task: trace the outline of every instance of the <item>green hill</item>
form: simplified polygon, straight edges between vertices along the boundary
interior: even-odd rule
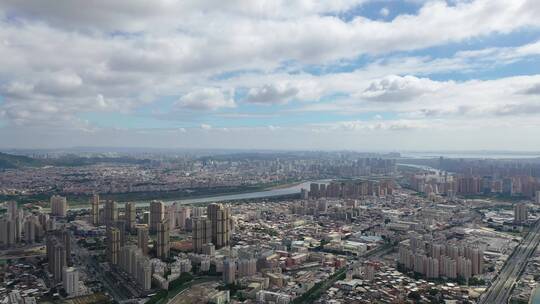
[[[26,167],[30,166],[30,167],[43,165],[41,161],[30,157],[10,154],[0,152],[0,169],[9,169],[13,168]]]
[[[90,157],[80,157],[76,155],[65,155],[58,158],[50,159],[37,159],[25,156],[9,154],[0,152],[0,169],[9,169],[25,167],[37,167],[49,165],[52,166],[66,167],[85,166],[105,163],[114,164],[150,165],[154,161],[147,159],[139,159],[125,156],[117,157],[98,156]]]

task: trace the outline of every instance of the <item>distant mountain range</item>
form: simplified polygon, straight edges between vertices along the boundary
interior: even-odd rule
[[[25,167],[59,166],[73,167],[78,166],[91,165],[101,163],[111,163],[134,164],[148,164],[152,163],[152,160],[146,159],[139,159],[125,156],[119,157],[82,157],[75,155],[66,155],[58,158],[50,159],[39,159],[26,156],[9,154],[0,152],[0,169],[9,169]]]

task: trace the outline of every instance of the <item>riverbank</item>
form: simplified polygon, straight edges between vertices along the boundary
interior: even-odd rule
[[[173,201],[187,199],[194,199],[212,197],[227,195],[232,195],[272,190],[284,189],[296,186],[303,183],[303,181],[291,181],[290,180],[282,182],[237,186],[188,188],[171,191],[155,191],[99,194],[102,200],[113,200],[119,202],[130,202],[128,201],[140,202],[156,200],[169,201]],[[0,200],[5,201],[17,201],[20,205],[30,203],[40,205],[45,208],[50,198],[54,194],[59,194],[67,197],[68,203],[70,207],[75,208],[89,207],[90,203],[91,195],[83,194],[65,194],[58,192],[43,193],[27,195],[0,195]]]
[[[310,183],[314,182],[321,183],[326,183],[330,180],[319,180],[315,181],[307,181],[300,183],[294,183],[294,185],[286,188],[259,191],[247,192],[235,194],[229,194],[213,196],[208,196],[197,198],[193,198],[171,200],[159,199],[163,201],[168,205],[175,203],[180,204],[200,204],[216,202],[233,201],[254,199],[269,198],[296,195],[300,193],[302,188],[309,188]],[[133,200],[137,207],[145,207],[149,205],[150,201]],[[80,209],[89,209],[88,205],[84,206],[78,205],[70,205],[69,208],[73,210]]]

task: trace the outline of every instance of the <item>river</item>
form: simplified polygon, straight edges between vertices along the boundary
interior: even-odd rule
[[[235,194],[230,194],[215,196],[195,198],[174,200],[163,200],[166,205],[171,205],[175,203],[180,204],[191,204],[206,203],[230,201],[236,200],[265,198],[288,195],[299,194],[302,188],[309,189],[311,183],[329,183],[330,180],[318,180],[316,181],[307,181],[302,183],[287,187],[268,190]],[[138,202],[136,201],[135,203],[137,207],[149,206],[149,201],[142,201]],[[90,206],[86,207],[80,207],[70,208],[70,210],[76,210],[89,209]]]

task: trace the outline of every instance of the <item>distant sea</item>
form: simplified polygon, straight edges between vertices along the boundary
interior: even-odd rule
[[[439,151],[431,152],[413,151],[411,152],[401,152],[401,156],[407,158],[436,158],[440,157],[449,158],[470,158],[493,159],[513,159],[536,158],[540,158],[540,152],[529,152],[507,151]]]

